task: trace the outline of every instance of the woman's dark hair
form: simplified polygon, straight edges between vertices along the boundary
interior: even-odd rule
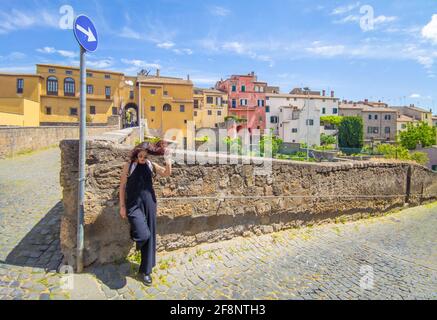
[[[139,153],[143,152],[144,151],[148,153],[149,155],[158,156],[162,156],[165,154],[165,150],[167,146],[166,142],[160,141],[155,144],[153,143],[145,142],[137,146],[132,150],[130,158],[132,162],[136,161],[138,158]]]

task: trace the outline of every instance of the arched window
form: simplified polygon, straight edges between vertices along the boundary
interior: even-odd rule
[[[67,96],[75,96],[75,83],[74,79],[70,78],[66,78],[64,81],[64,95]]]
[[[167,104],[166,103],[163,107],[163,111],[166,112],[171,112],[172,110],[172,109],[171,105]]]
[[[47,95],[58,95],[58,82],[57,78],[52,76],[47,78]]]

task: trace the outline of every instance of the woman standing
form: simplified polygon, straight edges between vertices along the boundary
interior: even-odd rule
[[[125,165],[122,172],[120,187],[120,216],[124,219],[128,219],[131,227],[130,232],[131,238],[136,244],[137,251],[141,251],[141,262],[138,274],[144,284],[148,286],[152,285],[151,273],[156,264],[156,218],[157,204],[155,192],[153,186],[153,177],[157,174],[164,177],[169,177],[172,171],[171,162],[167,154],[165,158],[166,162],[165,168],[158,165],[152,162],[148,159],[149,150],[153,150],[147,142],[138,146],[132,151],[130,162]]]

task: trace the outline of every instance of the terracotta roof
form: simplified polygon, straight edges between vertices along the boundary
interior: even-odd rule
[[[398,122],[415,122],[416,120],[410,117],[403,115],[399,115],[397,119]]]
[[[288,98],[292,98],[305,99],[310,98],[322,100],[324,99],[329,100],[337,100],[339,99],[334,97],[334,98],[326,96],[314,95],[308,95],[310,96],[304,95],[292,94],[278,93],[280,94],[272,93],[266,93],[266,96],[269,97]]]
[[[413,110],[418,112],[427,113],[431,113],[431,111],[427,110],[414,106],[393,106],[393,108],[402,109],[404,108],[407,109]]]

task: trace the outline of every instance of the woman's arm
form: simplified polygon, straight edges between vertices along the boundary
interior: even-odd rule
[[[123,168],[121,177],[120,181],[119,200],[120,212],[120,216],[124,219],[128,218],[127,217],[126,208],[125,198],[126,194],[125,188],[126,189],[127,180],[128,176],[129,165],[127,162]]]
[[[153,162],[152,163],[153,167],[154,166],[156,173],[163,177],[170,177],[172,173],[172,163],[170,159],[167,159],[165,168]]]

